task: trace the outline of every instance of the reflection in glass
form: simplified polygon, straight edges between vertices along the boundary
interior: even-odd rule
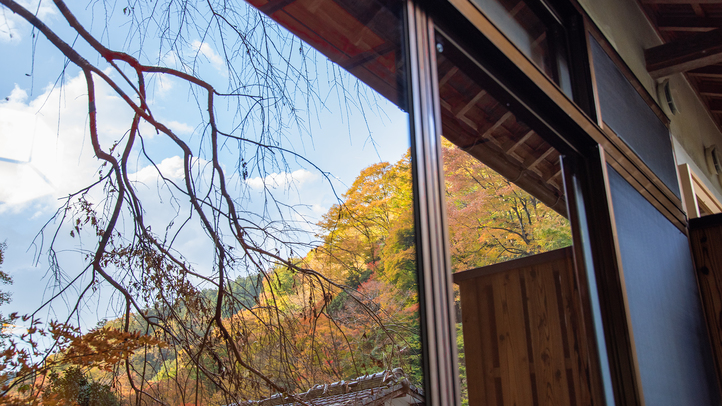
[[[550,10],[540,1],[531,3],[524,0],[470,0],[497,25],[502,32],[553,81],[559,85],[566,94],[571,95],[571,84],[568,69],[565,40],[562,27],[557,21]]]
[[[172,318],[158,333],[185,337],[162,349],[157,348],[132,356],[130,374],[152,396],[170,404],[240,404],[274,397],[273,405],[302,399],[310,403],[366,399],[390,388],[389,398],[403,397],[411,404],[423,403],[413,203],[408,115],[405,111],[405,63],[402,50],[402,2],[381,3],[361,1],[251,1],[268,17],[251,10],[246,16],[225,15],[222,21],[233,21],[230,37],[242,23],[244,37],[232,46],[198,44],[204,55],[241,55],[228,65],[239,98],[220,93],[212,109],[216,126],[199,126],[189,137],[189,149],[198,153],[191,160],[192,185],[200,203],[192,210],[174,183],[182,174],[144,182],[165,185],[157,196],[170,204],[143,207],[151,230],[162,230],[185,245],[176,244],[197,276],[172,279],[185,293],[162,304],[151,295],[141,298],[152,316]],[[162,169],[183,163],[171,144],[142,155]],[[193,227],[200,212],[210,225]],[[138,329],[150,328],[138,317]]]
[[[279,254],[267,258],[257,303],[233,314],[233,330],[244,338],[244,352],[265,372],[308,401],[341,402],[346,395],[361,400],[375,393],[363,392],[372,384],[383,390],[391,380],[411,382],[411,391],[388,394],[392,397],[406,397],[410,404],[423,403],[418,310],[408,117],[405,111],[404,62],[401,51],[402,3],[387,5],[363,1],[265,1],[250,2],[294,35],[285,60],[278,61],[279,70],[308,71],[313,83],[288,83],[289,88],[301,87],[295,106],[301,107],[303,122],[284,135],[280,153],[281,170],[263,173],[262,164],[249,165],[247,207],[258,217],[271,212],[280,228],[268,240],[268,250]],[[273,390],[238,392],[244,399],[259,400],[275,395]],[[255,155],[248,155],[243,161],[254,162]]]
[[[543,404],[553,398],[553,404],[585,404],[589,397],[588,384],[583,376],[585,357],[578,344],[584,340],[584,332],[578,328],[579,314],[575,289],[570,227],[567,216],[559,152],[523,121],[493,94],[492,81],[447,38],[442,52],[436,53],[442,116],[444,167],[450,246],[458,313],[457,324],[460,377],[462,381],[462,403],[474,406],[502,404]],[[437,40],[444,36],[437,31]]]
[[[447,197],[448,224],[450,235],[452,266],[454,271],[462,271],[550,251],[571,245],[570,227],[566,218],[551,209],[539,200],[449,141],[444,140],[442,146]]]

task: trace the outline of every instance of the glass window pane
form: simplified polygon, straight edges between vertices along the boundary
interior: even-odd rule
[[[603,122],[621,138],[664,183],[677,197],[681,196],[680,192],[671,136],[669,130],[653,111],[630,82],[626,78],[596,40],[590,36],[589,38],[599,99],[599,106]]]
[[[585,357],[579,353],[579,344],[585,340],[583,331],[578,330],[580,312],[574,286],[574,267],[571,247],[571,230],[567,219],[559,152],[496,96],[491,80],[447,38],[437,54],[440,102],[442,114],[444,170],[453,277],[456,286],[458,347],[464,405],[541,404],[550,396],[561,404],[587,404],[589,399],[589,384],[578,368]]]
[[[271,404],[291,404],[300,399],[311,404],[375,403],[379,397],[406,405],[424,405],[410,144],[403,34],[404,2],[367,0],[254,0],[246,2],[169,5],[165,16],[155,14],[155,3],[140,3],[117,12],[133,30],[118,42],[139,46],[127,53],[148,58],[137,71],[118,60],[123,77],[95,53],[79,46],[130,94],[128,100],[144,100],[138,111],[149,112],[134,122],[133,113],[110,87],[99,84],[97,113],[103,137],[99,146],[124,163],[117,168],[106,165],[98,172],[99,160],[85,156],[94,144],[84,137],[88,93],[82,73],[72,73],[70,93],[52,93],[47,111],[65,110],[65,98],[78,105],[78,145],[63,144],[68,150],[58,166],[76,166],[69,173],[90,186],[88,191],[63,190],[64,208],[54,198],[50,212],[58,211],[57,258],[67,275],[58,270],[45,297],[59,293],[58,304],[67,298],[69,316],[61,310],[53,317],[70,320],[86,334],[103,317],[114,330],[124,328],[159,339],[164,344],[142,347],[112,378],[121,397],[129,404],[239,404],[275,397]],[[103,258],[102,270],[117,284],[111,286],[88,265],[117,202],[121,212]],[[37,142],[34,151],[55,157],[62,148]],[[29,205],[22,214],[26,219],[46,212]],[[28,103],[28,109],[45,109],[42,96]],[[78,155],[94,169],[83,173]],[[79,18],[93,22],[94,8]],[[72,306],[79,293],[87,294],[80,305]],[[36,125],[53,129],[53,118]],[[0,216],[17,215],[6,210],[0,201]],[[101,40],[106,38],[102,27],[95,31]],[[135,94],[148,89],[147,99]],[[161,66],[141,73],[148,65]]]
[[[251,2],[292,35],[284,52],[291,56],[278,61],[278,69],[310,73],[313,83],[302,83],[295,104],[303,109],[303,125],[284,134],[285,166],[271,172],[256,163],[248,172],[254,188],[248,191],[248,207],[262,217],[258,203],[273,200],[279,226],[271,233],[258,233],[258,237],[280,252],[277,260],[272,256],[259,258],[259,266],[249,273],[264,272],[268,281],[260,295],[262,303],[274,302],[273,313],[282,312],[279,321],[258,323],[259,312],[246,309],[236,315],[235,331],[251,331],[256,341],[249,354],[263,369],[284,382],[295,394],[306,392],[305,401],[332,402],[369,398],[375,390],[386,390],[384,379],[407,380],[413,389],[409,394],[399,391],[388,396],[407,398],[412,405],[423,402],[414,227],[409,141],[409,120],[405,108],[405,64],[402,49],[402,3],[329,1]],[[250,151],[244,160],[253,162],[257,152]],[[282,337],[277,330],[287,330],[292,337]],[[329,390],[320,390],[313,385],[328,385]],[[287,87],[298,86],[288,80]]]
[[[687,236],[681,232],[628,183],[619,173],[608,166],[609,185],[613,204],[621,259],[631,322],[644,395],[647,404],[662,405],[700,404],[720,404],[720,396],[715,374],[712,354],[700,300],[698,286]]]
[[[522,0],[471,0],[505,35],[553,81],[559,85],[566,94],[571,95],[571,85],[568,68],[565,34],[561,26],[541,2],[534,2],[536,8],[532,7],[528,1]]]

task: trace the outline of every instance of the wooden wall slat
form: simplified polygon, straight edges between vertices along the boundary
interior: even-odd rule
[[[576,288],[573,261],[571,258],[565,258],[564,268],[560,273],[558,281],[560,290],[563,300],[561,311],[563,315],[564,324],[563,324],[568,350],[570,364],[567,373],[569,377],[571,405],[584,405],[591,404],[591,394],[589,388],[583,385],[574,385],[574,379],[582,379],[587,373],[587,367],[585,353],[585,346],[576,339],[580,336],[582,325],[578,317],[580,306],[579,296]]]
[[[556,288],[553,277],[553,269],[549,263],[531,267],[526,273],[530,282],[528,292],[530,299],[530,306],[532,335],[532,346],[534,350],[534,362],[539,400],[539,405],[564,405],[569,403],[565,369],[565,359],[558,311]]]
[[[501,362],[500,366],[501,371],[504,404],[531,404],[532,400],[529,367],[529,355],[527,351],[527,345],[526,336],[518,334],[518,326],[525,324],[523,303],[518,272],[509,272],[505,274],[498,274],[493,279],[494,293],[501,293],[495,295],[496,316],[498,328],[497,332]]]
[[[697,275],[700,293],[713,352],[719,385],[722,389],[722,213],[690,220],[690,239]]]
[[[484,348],[489,352],[488,345],[484,345],[484,337],[480,328],[482,320],[479,315],[481,307],[478,302],[477,289],[476,284],[471,283],[460,286],[461,304],[462,308],[469,309],[462,314],[462,321],[464,337],[477,338],[465,346],[465,357],[467,365],[467,382],[486,382],[484,375],[484,370],[490,369],[489,361],[489,357],[483,358]],[[484,383],[476,387],[474,391],[469,391],[469,401],[475,404],[483,404],[485,398],[491,397],[486,393],[490,390]],[[472,362],[478,362],[478,368],[468,368]]]
[[[591,399],[583,350],[582,323],[577,319],[578,315],[573,263],[571,249],[567,248],[556,253],[539,255],[536,262],[531,257],[517,263],[520,267],[511,267],[495,272],[476,271],[473,276],[457,279],[460,287],[468,390],[470,406],[503,405],[591,405]]]

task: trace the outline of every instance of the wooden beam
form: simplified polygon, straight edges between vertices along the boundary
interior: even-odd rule
[[[444,87],[444,86],[448,81],[452,77],[459,71],[458,67],[454,66],[442,77],[439,81],[438,87],[440,88]]]
[[[533,162],[527,167],[530,169],[535,169],[537,165],[543,161],[545,159],[552,153],[556,151],[553,147],[549,147],[548,149]]]
[[[722,113],[722,99],[712,99],[708,101],[708,105],[711,112],[716,113]]]
[[[641,0],[641,3],[646,4],[685,4],[689,5],[698,4],[720,4],[720,0]]]
[[[696,77],[705,78],[722,78],[722,66],[718,65],[710,65],[687,72],[688,75]]]
[[[722,27],[722,18],[715,18],[691,16],[661,16],[657,18],[657,26],[660,31],[676,31],[699,32],[704,32],[714,30]]]
[[[296,0],[276,0],[274,1],[272,0],[262,6],[260,6],[257,8],[265,14],[270,15],[290,4]]]
[[[524,168],[523,165],[516,164],[500,151],[496,151],[488,145],[483,143],[478,143],[469,148],[463,150],[476,158],[490,168],[511,181],[539,200],[553,210],[567,218],[566,204],[563,192],[554,185],[546,183],[535,173]]]
[[[519,1],[516,6],[515,6],[509,11],[509,15],[512,17],[515,17],[520,11],[526,7],[526,3],[523,1]]]
[[[515,153],[515,150],[520,146],[524,144],[528,139],[532,137],[535,133],[533,130],[531,130],[528,132],[520,139],[513,145],[508,149],[506,150],[506,154],[507,154],[516,158],[521,162],[524,160],[519,156],[519,155]]]
[[[465,116],[466,113],[488,93],[484,90],[482,90],[473,98],[461,109],[459,111],[455,116],[460,119],[466,118],[468,120]],[[472,125],[473,128],[476,125]]]
[[[482,138],[488,139],[501,148],[501,146],[498,140],[493,137],[492,133],[502,125],[507,120],[513,116],[512,112],[508,111],[488,129],[482,134]]]
[[[697,16],[702,17],[706,16],[705,15],[704,11],[701,6],[700,4],[690,4],[690,5]]]
[[[645,50],[645,57],[647,69],[653,78],[658,78],[681,72],[687,71],[722,62],[722,29],[717,29],[709,32],[699,33],[689,37]]]
[[[380,45],[370,50],[361,53],[340,64],[341,67],[349,71],[359,66],[386,54],[393,51],[398,51],[397,45],[391,42],[385,42]]]
[[[562,174],[562,170],[561,165],[558,165],[559,169],[552,176],[545,181],[548,183],[552,183],[556,186],[560,188],[564,186],[563,185],[560,176]],[[555,179],[559,179],[558,178],[560,179],[555,181]]]
[[[715,83],[703,82],[698,86],[700,95],[722,97],[722,83]]]
[[[547,34],[545,30],[540,36],[533,41],[531,45],[531,49],[534,49],[547,38],[546,37]]]

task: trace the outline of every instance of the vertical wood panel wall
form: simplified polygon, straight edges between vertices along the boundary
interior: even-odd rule
[[[584,339],[578,317],[578,295],[574,288],[574,271],[571,247],[542,254],[454,274],[454,281],[460,287],[467,379],[470,406],[495,405],[591,405],[587,376],[586,357],[580,354],[580,344]]]
[[[718,380],[722,388],[722,346],[722,213],[690,220],[690,237],[700,291],[708,329],[710,336]]]

